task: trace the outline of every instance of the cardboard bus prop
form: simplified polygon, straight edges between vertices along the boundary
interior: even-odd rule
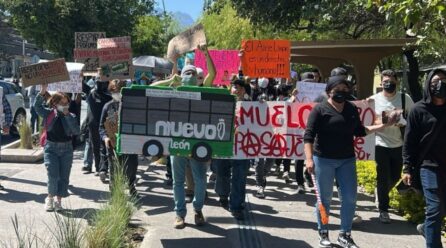
[[[122,102],[120,112],[117,152],[123,154],[141,154],[147,156],[153,156],[172,155],[190,157],[200,161],[207,161],[212,158],[219,157],[233,157],[234,112],[236,103],[235,98],[225,89],[201,87],[188,87],[184,86],[173,89],[169,87],[160,87],[136,85],[122,89]]]

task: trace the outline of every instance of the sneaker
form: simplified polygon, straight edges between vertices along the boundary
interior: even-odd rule
[[[232,211],[231,214],[235,219],[240,220],[244,220],[244,215],[243,211],[239,210],[235,210],[237,211]]]
[[[419,234],[423,236],[424,238],[425,236],[425,231],[424,229],[425,225],[423,224],[418,224],[416,228]]]
[[[290,181],[290,179],[289,172],[285,171],[287,172],[284,172],[282,177],[285,181],[285,183],[289,183]]]
[[[357,214],[355,214],[352,221],[354,224],[357,224],[362,222],[362,217]]]
[[[220,202],[220,206],[225,209],[228,210],[229,208],[229,201],[227,197],[220,197],[219,202]]]
[[[305,194],[306,193],[305,188],[305,186],[303,185],[298,185],[297,190],[297,194]]]
[[[176,217],[174,223],[174,228],[178,229],[182,229],[185,228],[186,224],[185,226],[185,221],[183,217],[177,216]]]
[[[91,173],[92,172],[92,168],[87,166],[83,166],[82,168],[82,172],[83,171],[87,173]]]
[[[329,235],[328,230],[319,230],[319,247],[323,248],[328,247],[332,247],[329,239]]]
[[[105,171],[101,171],[99,174],[99,176],[100,180],[104,183],[106,181],[107,173]]]
[[[388,212],[382,211],[380,211],[379,218],[379,219],[381,222],[382,223],[386,224],[390,224],[391,222],[390,216],[389,216]]]
[[[257,186],[257,190],[255,194],[253,195],[258,198],[263,199],[265,198],[264,187],[260,186]]]
[[[194,216],[195,224],[198,226],[203,226],[206,222],[204,217],[202,211],[197,211],[196,209],[195,214],[195,218]]]
[[[187,203],[191,203],[193,201],[194,195],[192,194],[186,194],[185,198],[185,202]]]
[[[101,174],[99,172],[95,172],[94,175],[95,176],[99,176]]]
[[[344,248],[358,248],[360,247],[356,245],[352,238],[350,233],[340,233],[337,240],[337,244]]]
[[[47,197],[45,200],[45,205],[44,207],[47,212],[54,211],[54,199],[52,198]]]
[[[60,201],[55,201],[54,204],[54,211],[59,212],[63,210],[62,205]]]

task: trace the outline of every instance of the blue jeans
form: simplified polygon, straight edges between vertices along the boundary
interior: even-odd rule
[[[92,168],[93,160],[93,156],[92,145],[90,144],[90,140],[88,137],[85,143],[84,156],[83,161],[84,167],[91,169]]]
[[[73,159],[73,147],[71,141],[65,142],[51,142],[48,139],[44,149],[44,163],[46,167],[47,171],[48,179],[48,194],[52,196],[66,197],[69,196],[68,191],[69,180]]]
[[[329,159],[315,156],[313,157],[315,168],[315,173],[316,181],[322,203],[328,214],[330,210],[330,204],[333,192],[334,178],[338,182],[342,199],[341,204],[341,209],[340,213],[341,217],[341,232],[351,232],[353,216],[355,212],[357,192],[357,178],[355,162],[355,158],[341,159]],[[318,230],[328,230],[328,225],[322,225],[319,211],[317,211]],[[316,209],[318,209],[318,204],[316,204]]]
[[[185,180],[185,175],[186,165],[189,164],[192,171],[194,183],[194,193],[193,206],[195,211],[201,211],[203,207],[205,198],[206,188],[206,181],[207,164],[205,163],[196,161],[196,160],[185,157],[171,156],[172,169],[173,183],[173,190],[175,206],[176,215],[184,218],[187,212],[185,198],[185,190],[184,186]]]
[[[230,198],[229,205],[230,211],[239,211],[243,209],[242,205],[245,199],[246,191],[246,182],[247,174],[250,165],[248,160],[222,160],[217,159],[213,160],[217,175],[215,186],[215,192],[222,198]],[[232,178],[231,175],[231,169],[232,171]]]
[[[441,229],[443,217],[445,216],[445,204],[446,196],[444,184],[444,177],[440,176],[438,167],[422,167],[420,171],[420,176],[424,194],[425,198],[426,208],[425,224],[424,226],[425,230],[426,246],[428,248],[438,248],[443,247],[441,241]]]

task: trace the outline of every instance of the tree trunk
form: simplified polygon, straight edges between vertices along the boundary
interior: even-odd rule
[[[414,102],[416,102],[422,99],[422,88],[418,81],[419,75],[419,66],[417,58],[414,55],[415,49],[410,49],[412,50],[408,50],[404,51],[404,54],[407,59],[409,72],[408,73],[408,83],[409,91]]]

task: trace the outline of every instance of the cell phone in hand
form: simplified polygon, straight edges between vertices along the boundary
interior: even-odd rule
[[[387,115],[386,111],[382,111],[382,122],[383,124],[387,124],[389,120],[389,116]]]

